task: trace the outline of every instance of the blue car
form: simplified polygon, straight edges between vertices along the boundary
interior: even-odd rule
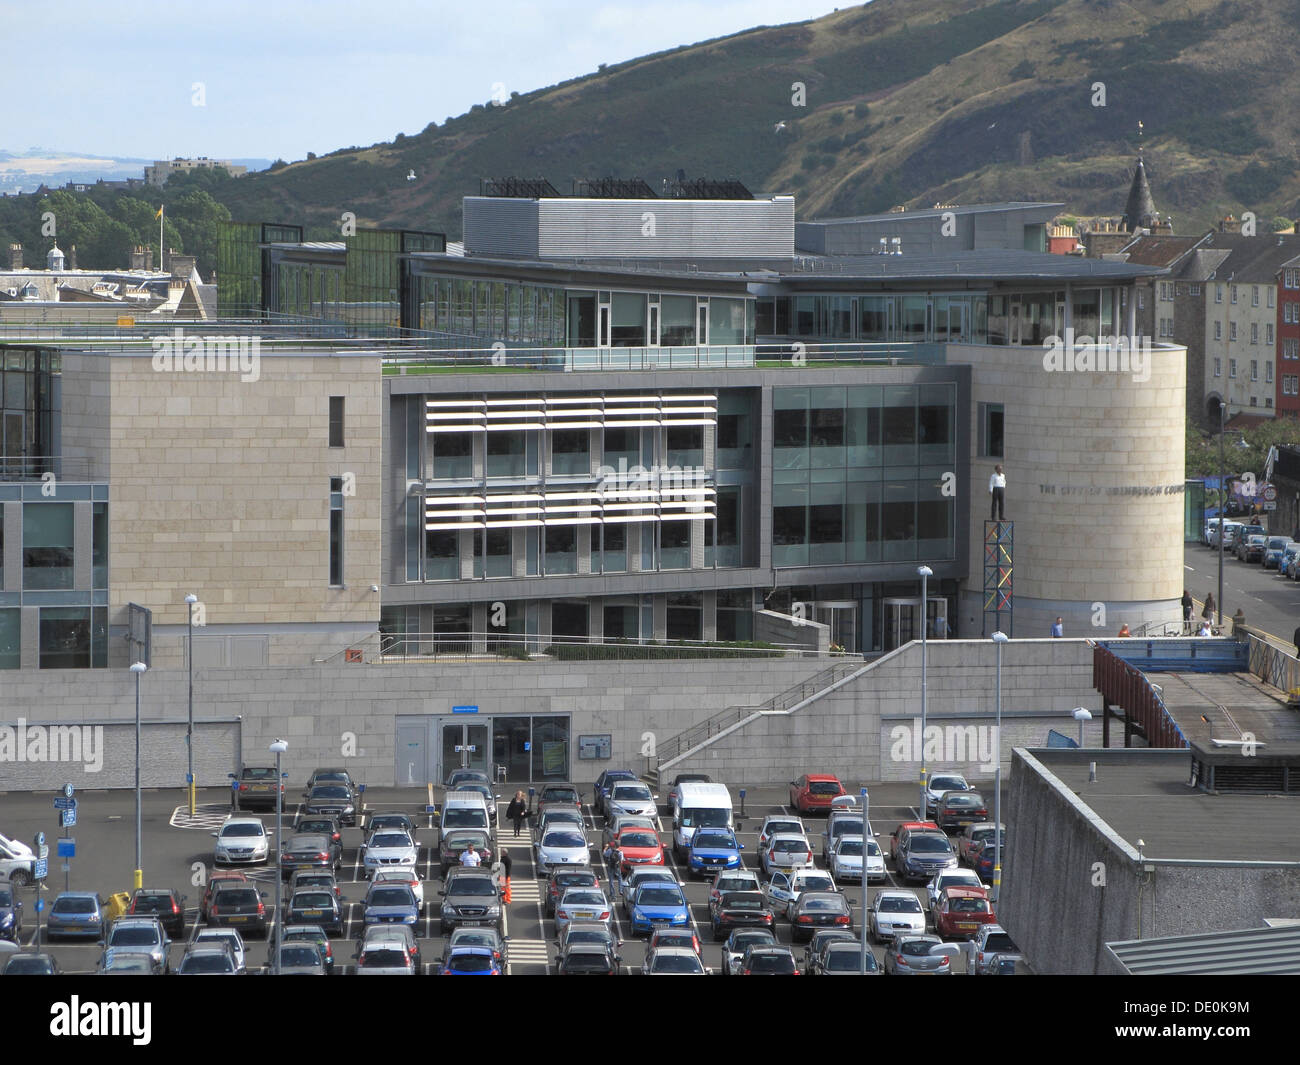
[[[634,935],[651,934],[656,928],[684,928],[690,925],[690,914],[688,905],[681,888],[677,885],[660,881],[647,883],[639,887],[629,905],[629,915]]]
[[[688,852],[688,867],[691,875],[710,875],[720,871],[740,868],[742,864],[740,852],[743,848],[730,828],[700,828],[694,834]]]
[[[495,952],[487,947],[468,946],[452,948],[440,969],[440,975],[502,975],[501,963]]]
[[[1271,536],[1266,541],[1263,562],[1263,569],[1276,568],[1281,569],[1280,565],[1288,547],[1293,543],[1288,537],[1280,536]]]
[[[49,912],[47,933],[52,938],[63,936],[79,936],[98,938],[104,935],[104,922],[99,896],[92,892],[66,892],[58,894]]]
[[[419,918],[419,905],[410,887],[402,883],[379,881],[371,885],[364,900],[364,926],[388,923],[415,925]]]

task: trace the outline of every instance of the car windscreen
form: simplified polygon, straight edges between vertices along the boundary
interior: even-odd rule
[[[759,893],[734,893],[724,896],[723,901],[725,908],[732,910],[739,910],[760,911],[764,905],[764,897]]]
[[[988,912],[988,904],[985,900],[973,898],[958,898],[951,901],[950,908],[953,912],[966,913],[983,913]]]
[[[214,897],[213,905],[218,906],[241,905],[255,905],[259,900],[259,895],[256,889],[227,888],[219,891]]]
[[[651,792],[647,786],[639,784],[619,784],[614,787],[612,795],[615,801],[623,800],[634,801],[651,801]]]
[[[590,952],[576,952],[568,955],[565,960],[563,966],[564,971],[568,973],[595,973],[608,974],[612,968],[611,961],[607,954]]]
[[[932,948],[939,945],[933,941],[929,940],[913,939],[915,940],[906,940],[899,944],[899,950],[902,954],[910,956],[925,956],[929,954]]]
[[[937,777],[932,779],[930,786],[930,790],[940,793],[944,791],[955,790],[959,791],[966,790],[966,785],[963,779],[952,777]]]
[[[988,936],[985,942],[984,949],[986,953],[1019,953],[1018,949],[1007,933],[995,933]]]
[[[214,952],[185,958],[182,963],[181,972],[186,974],[197,973],[228,973],[234,971],[233,963],[228,955],[219,954]]]
[[[473,843],[476,849],[485,849],[487,845],[487,836],[480,832],[463,832],[444,834],[443,841],[444,847],[459,852],[464,850],[468,844]]]
[[[652,968],[655,973],[672,973],[683,974],[698,973],[702,971],[702,966],[700,960],[692,955],[680,954],[660,955],[655,956]]]
[[[573,889],[565,893],[562,901],[564,906],[585,905],[603,906],[605,902],[603,894],[599,891],[580,889]]]
[[[659,841],[653,833],[645,832],[630,832],[622,835],[619,840],[619,846],[626,847],[652,848],[659,845]],[[698,846],[699,838],[697,834],[696,841]]]
[[[944,799],[945,805],[951,809],[972,809],[982,805],[982,800],[979,796],[967,793],[959,795],[949,796]]]
[[[265,833],[262,824],[244,823],[236,823],[224,826],[221,831],[222,837],[262,837]]]
[[[371,837],[370,848],[410,848],[413,844],[409,837],[404,833],[381,833]]]
[[[936,854],[949,853],[951,849],[947,839],[937,836],[920,834],[912,837],[909,843],[909,848],[912,853],[923,854]]]
[[[568,887],[579,886],[595,886],[598,882],[594,874],[590,872],[560,872],[555,875],[555,883],[561,890]]]
[[[684,827],[727,827],[730,822],[731,811],[727,809],[711,808],[698,807],[700,808],[688,808],[682,811],[682,823]]]
[[[295,944],[281,946],[280,960],[281,966],[306,966],[319,964],[320,958],[318,949],[314,947]]]
[[[800,823],[793,821],[771,821],[766,824],[764,831],[768,837],[783,833],[787,833],[802,834],[803,829]]]
[[[918,913],[922,911],[919,901],[914,897],[885,897],[880,900],[879,910],[883,912],[898,913]]]
[[[699,848],[714,847],[712,848],[734,849],[736,844],[731,834],[720,832],[698,831],[693,838],[693,846]]]
[[[775,839],[772,844],[772,849],[778,853],[797,853],[801,852],[806,853],[808,849],[807,845],[801,840],[793,839]]]
[[[792,885],[796,890],[805,891],[831,891],[835,890],[833,882],[829,877],[821,876],[809,876],[797,880]]]
[[[110,936],[109,945],[116,947],[127,946],[141,946],[154,945],[159,942],[159,938],[155,930],[145,927],[122,927],[114,929]]]
[[[548,848],[582,848],[587,846],[586,841],[575,833],[569,832],[551,832],[544,838],[542,846]]]
[[[443,828],[458,827],[486,827],[486,816],[483,811],[470,808],[459,807],[444,811],[442,822]]]
[[[667,886],[648,885],[640,890],[636,897],[636,904],[656,906],[682,905],[682,897],[679,891]]]
[[[838,853],[842,856],[861,856],[863,852],[863,842],[859,839],[851,839],[843,841],[839,846]]]
[[[861,970],[861,954],[857,948],[845,948],[828,951],[824,966],[828,970],[838,972],[855,972]],[[868,971],[872,971],[874,967],[874,956],[868,951]]]
[[[94,900],[77,898],[56,899],[53,905],[53,912],[77,914],[93,913],[96,908]]]
[[[838,912],[843,910],[843,903],[837,898],[815,897],[805,894],[799,904],[802,911],[807,912]]]
[[[493,882],[490,878],[480,877],[462,877],[452,878],[446,891],[449,896],[476,896],[489,895],[493,893]]]
[[[307,891],[294,894],[291,900],[291,907],[304,909],[328,908],[332,906],[334,896],[328,892]]]
[[[753,973],[773,973],[792,974],[795,969],[792,955],[774,952],[758,954],[751,958],[750,968]]]
[[[310,798],[313,800],[325,799],[330,800],[338,799],[343,800],[350,798],[350,792],[346,787],[338,785],[327,785],[315,787],[312,791]]]
[[[1267,541],[1267,550],[1281,550],[1285,548],[1289,542],[1287,538],[1274,537]]]
[[[365,950],[361,965],[366,968],[406,968],[408,963],[408,957],[405,951],[393,949],[373,949]]]
[[[579,798],[576,789],[570,788],[545,788],[542,793],[539,804],[571,803],[577,805]]]
[[[492,968],[493,963],[490,956],[476,953],[462,953],[454,955],[450,963],[451,967],[461,973],[487,972]]]
[[[379,906],[415,906],[414,896],[409,887],[395,887],[382,887],[372,889],[369,895],[369,904]]]
[[[763,930],[737,933],[732,940],[734,953],[742,953],[750,946],[755,944],[772,942],[774,938],[770,932]]]

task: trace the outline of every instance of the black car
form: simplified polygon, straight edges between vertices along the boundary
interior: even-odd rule
[[[774,928],[774,915],[764,895],[758,891],[729,891],[721,893],[717,906],[711,911],[711,922],[715,941],[723,939],[735,928],[744,927]]]
[[[556,957],[557,974],[562,975],[620,975],[621,955],[617,954],[609,945],[587,942],[577,942],[568,946],[565,951]]]
[[[302,813],[306,815],[334,815],[343,825],[354,826],[357,822],[355,793],[346,785],[335,783],[316,785],[307,795],[302,807]]]
[[[22,929],[23,911],[23,903],[8,882],[0,882],[0,939],[5,939],[17,942]]]
[[[315,834],[326,835],[330,840],[335,852],[336,861],[341,860],[342,856],[342,846],[341,825],[338,819],[331,815],[309,815],[300,812],[293,827],[294,834]]]
[[[212,895],[208,910],[208,924],[215,927],[230,927],[240,929],[247,939],[248,932],[256,931],[265,939],[269,927],[266,909],[263,899],[267,896],[250,884],[233,883],[222,883]]]
[[[303,792],[304,796],[319,784],[332,783],[342,784],[348,787],[355,793],[359,791],[359,786],[351,777],[349,772],[342,768],[332,767],[330,768],[317,768],[308,779]]]
[[[303,869],[311,869],[333,873],[335,869],[335,859],[334,850],[327,836],[312,834],[296,834],[284,843],[280,860],[282,877],[286,878],[296,871]]]
[[[61,971],[52,955],[41,953],[17,953],[10,956],[3,969],[3,975],[60,975]]]
[[[183,940],[185,933],[185,918],[184,903],[187,897],[172,889],[138,889],[134,894],[126,914],[130,916],[153,916],[157,917],[167,933],[174,940]]]
[[[325,930],[320,925],[286,925],[281,934],[282,943],[307,942],[316,944],[324,957],[327,974],[332,974],[334,970],[334,957],[331,943]]]
[[[232,781],[231,806],[232,811],[261,810],[271,812],[275,811],[277,806],[277,774],[274,766],[245,766],[238,775],[228,774]],[[279,783],[279,794],[283,793],[283,783]]]
[[[344,923],[343,900],[339,898],[330,890],[318,888],[307,888],[295,892],[291,897],[288,904],[285,919],[288,924],[310,924],[319,925],[327,931],[339,935],[343,934]]]
[[[852,929],[852,917],[848,901],[842,893],[835,891],[804,891],[796,900],[791,912],[792,938],[794,942],[807,942],[817,928],[840,928]]]
[[[364,832],[367,837],[375,831],[393,829],[405,832],[414,839],[417,832],[417,826],[409,815],[403,813],[385,812],[383,813],[373,813],[368,817]]]

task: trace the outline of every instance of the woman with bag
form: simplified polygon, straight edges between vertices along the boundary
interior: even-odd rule
[[[1216,604],[1212,593],[1207,593],[1205,603],[1201,615],[1204,619],[1212,621],[1216,610]]]
[[[524,822],[527,816],[527,804],[523,790],[518,790],[515,796],[507,808],[506,813],[507,818],[513,821],[515,838],[519,836]]]

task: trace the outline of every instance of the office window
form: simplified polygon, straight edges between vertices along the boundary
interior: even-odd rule
[[[1213,374],[1216,378],[1221,376],[1221,357],[1215,357],[1213,361]]]
[[[344,396],[330,396],[329,401],[329,447],[334,448],[344,447]]]
[[[1257,397],[1252,395],[1249,400],[1249,404],[1252,408],[1257,406]]]
[[[1300,358],[1300,338],[1284,338],[1282,342],[1283,348],[1283,358],[1288,359],[1293,359]]]
[[[95,501],[92,505],[92,588],[105,590],[108,586],[107,572],[108,560],[108,503]],[[0,550],[3,550],[2,534],[0,534]]]
[[[577,528],[573,526],[552,526],[544,529],[545,570],[547,574],[571,574],[577,572]]]
[[[526,445],[525,430],[507,431],[491,432],[486,434],[486,473],[488,477],[507,477],[520,478],[526,474]]]
[[[1217,342],[1222,340],[1222,323],[1217,320],[1214,324],[1214,338]]]
[[[551,473],[558,475],[590,473],[590,432],[584,428],[570,430],[555,430],[550,434],[551,452]]]
[[[73,589],[73,542],[74,512],[72,503],[40,503],[30,502],[22,507],[23,523],[23,588],[27,590]]]
[[[459,559],[459,533],[454,530],[431,530],[425,532],[425,547],[424,580],[451,580],[460,578]]]
[[[21,630],[20,619],[20,608],[12,608],[0,609],[0,670],[20,668],[20,634]]]
[[[432,443],[433,475],[434,479],[462,479],[472,476],[472,446],[474,434],[466,432],[431,433],[428,440]]]
[[[983,457],[1004,457],[1003,433],[1004,429],[1004,404],[982,403],[979,406],[979,438],[978,443],[979,455]]]
[[[1259,336],[1258,323],[1251,323],[1251,344],[1257,345],[1259,341]]]
[[[329,585],[340,588],[343,584],[343,497],[341,477],[330,477],[330,506],[329,547],[330,551],[329,566]]]
[[[1229,359],[1229,377],[1235,379],[1237,375],[1237,359]]]
[[[675,640],[700,641],[703,637],[703,601],[702,594],[698,592],[672,593],[667,596],[667,605],[666,618],[668,639]]]
[[[748,589],[730,591],[721,590],[717,592],[716,638],[721,641],[732,641],[749,640],[753,639],[753,592]]]

